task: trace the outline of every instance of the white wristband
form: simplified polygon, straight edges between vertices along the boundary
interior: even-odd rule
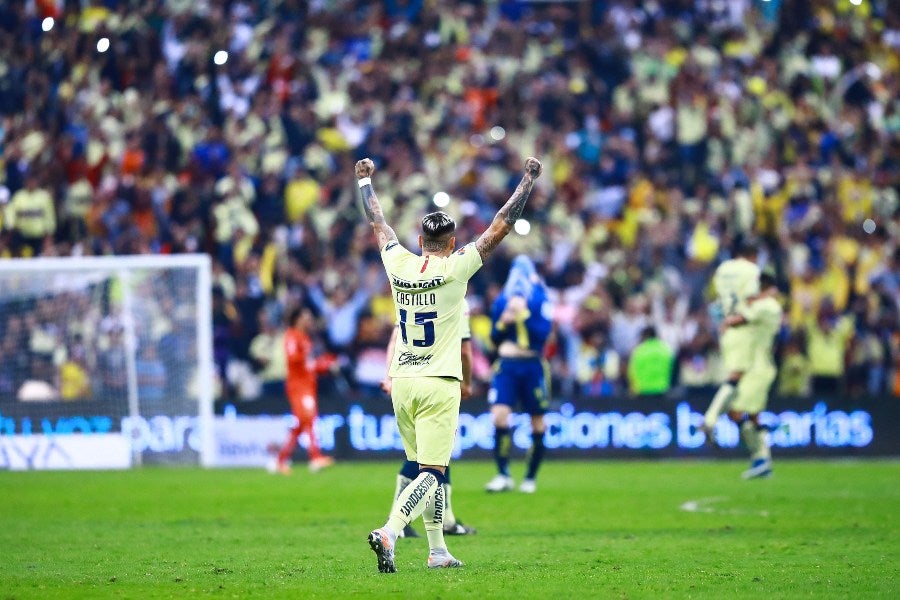
[[[361,189],[362,188],[367,185],[371,185],[371,178],[369,177],[363,177],[358,180],[358,185]]]

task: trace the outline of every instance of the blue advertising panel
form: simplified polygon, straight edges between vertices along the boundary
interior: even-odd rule
[[[738,427],[724,416],[718,421],[716,432],[719,448],[705,447],[703,434],[699,430],[709,397],[688,395],[672,399],[594,398],[572,398],[558,402],[546,416],[547,429],[545,444],[551,456],[579,458],[616,458],[702,456],[736,456],[735,449],[740,444]],[[817,397],[773,400],[760,420],[771,428],[770,440],[774,451],[783,456],[900,456],[900,405],[887,399],[872,397]],[[400,457],[402,448],[388,398],[350,398],[327,395],[320,399],[320,417],[317,429],[320,445],[339,459]],[[462,403],[455,457],[489,458],[493,445],[493,428],[486,404],[476,399]],[[219,404],[216,412],[231,415],[283,415],[287,410],[286,401],[273,399],[239,404]],[[517,413],[512,420],[514,446],[524,450],[530,445],[530,417]]]
[[[546,417],[547,427],[545,442],[550,457],[573,458],[740,457],[738,427],[723,417],[716,426],[717,448],[708,448],[698,428],[709,399],[706,395],[686,395],[671,399],[595,398],[567,398],[555,403]],[[200,452],[199,421],[197,415],[162,415],[129,417],[120,408],[100,402],[71,403],[3,403],[0,407],[0,442],[6,440],[8,460],[0,460],[0,468],[14,468],[13,449],[29,447],[28,436],[40,436],[49,440],[85,434],[120,434],[144,465],[173,463]],[[867,396],[853,396],[775,399],[760,419],[771,428],[770,442],[776,455],[807,457],[900,456],[900,403],[890,399]],[[322,450],[342,460],[400,458],[403,450],[387,397],[326,394],[321,397],[317,433]],[[245,402],[218,402],[214,423],[216,450],[211,464],[226,466],[248,466],[264,464],[273,445],[280,445],[292,421],[285,399],[274,398]],[[485,401],[477,399],[463,402],[454,457],[490,458],[493,445],[493,426]],[[523,451],[530,445],[530,420],[526,414],[513,415],[513,445]]]

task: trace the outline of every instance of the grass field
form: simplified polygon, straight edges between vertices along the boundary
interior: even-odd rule
[[[898,598],[900,462],[780,461],[772,480],[741,481],[742,462],[549,462],[545,465],[534,497],[514,493],[490,496],[480,490],[493,471],[487,462],[459,462],[454,469],[453,501],[457,516],[480,529],[476,536],[447,538],[452,552],[467,563],[464,569],[429,571],[423,566],[428,551],[424,538],[397,541],[397,575],[379,574],[365,539],[369,530],[384,523],[398,462],[340,464],[316,475],[299,468],[290,478],[253,470],[145,469],[123,472],[0,472],[0,599],[49,598],[374,598],[601,598]]]

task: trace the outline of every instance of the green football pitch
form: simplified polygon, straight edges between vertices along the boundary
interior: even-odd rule
[[[493,473],[491,463],[461,461],[453,467],[453,505],[458,517],[479,529],[476,536],[447,537],[451,551],[467,564],[461,569],[430,571],[424,566],[428,546],[423,538],[397,541],[397,574],[380,574],[366,540],[367,533],[384,522],[399,462],[343,463],[314,475],[299,467],[291,477],[271,475],[261,470],[141,469],[123,472],[0,472],[0,600],[32,598],[444,598],[586,599],[592,598],[899,598],[898,559],[900,552],[900,461],[778,461],[773,479],[742,481],[743,461],[663,461],[547,461],[541,473],[537,494],[486,494],[481,488]]]

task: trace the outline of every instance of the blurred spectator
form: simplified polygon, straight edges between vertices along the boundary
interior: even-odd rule
[[[85,354],[85,349],[81,346],[74,346],[69,350],[68,357],[59,368],[59,384],[60,398],[65,401],[87,399],[91,398],[92,390],[92,385]]]
[[[826,298],[822,303],[817,313],[808,317],[806,322],[807,354],[809,358],[812,390],[813,394],[828,394],[846,391],[846,369],[847,353],[854,330],[854,323],[852,317],[838,315],[830,299]]]
[[[716,339],[712,332],[712,327],[708,319],[699,327],[697,335],[683,346],[678,358],[679,384],[687,389],[700,390],[706,388],[714,389],[720,384],[724,375],[724,366],[718,351]]]
[[[611,320],[610,338],[614,348],[619,355],[625,357],[629,356],[637,344],[641,342],[646,332],[649,321],[647,314],[647,303],[645,297],[637,295],[627,298],[625,309],[614,313]],[[656,335],[654,331],[654,339]]]
[[[807,397],[811,391],[811,382],[809,361],[802,350],[802,345],[798,336],[793,334],[788,340],[784,348],[779,372],[778,387],[778,395],[785,396]]]
[[[156,344],[152,342],[145,342],[140,347],[135,365],[138,397],[139,401],[152,403],[159,402],[165,399],[166,369],[158,354]]]
[[[628,361],[627,373],[630,393],[636,396],[662,395],[669,391],[672,383],[672,373],[674,358],[673,350],[662,340],[658,337],[655,328],[651,326],[644,329],[641,333],[640,341],[633,351]]]
[[[112,401],[122,401],[128,397],[128,384],[127,373],[128,351],[125,345],[123,328],[120,324],[116,323],[110,326],[107,337],[106,346],[98,353],[97,360],[99,392],[101,398]]]
[[[260,331],[253,339],[250,345],[249,354],[253,363],[254,369],[261,381],[261,394],[267,398],[280,398],[285,394],[284,386],[287,370],[284,348],[284,328],[279,326],[277,318],[262,310],[259,314]]]
[[[37,174],[29,171],[25,176],[25,186],[13,194],[6,208],[4,223],[12,232],[12,250],[18,256],[36,256],[42,253],[44,246],[50,242],[56,230],[56,211],[53,198],[47,190],[39,186]]]
[[[369,299],[369,291],[363,286],[351,295],[345,284],[339,284],[334,287],[329,295],[325,294],[319,286],[314,284],[309,289],[309,297],[326,324],[327,339],[330,351],[338,353],[347,352],[355,340],[359,317]]]
[[[608,344],[606,335],[602,329],[596,327],[585,339],[579,350],[576,376],[579,386],[579,392],[589,397],[612,396],[618,393],[621,367],[620,357]]]
[[[25,402],[42,402],[55,400],[59,398],[59,393],[55,388],[52,383],[55,378],[52,364],[48,359],[37,356],[33,356],[29,377],[22,383],[17,392],[17,400]]]

